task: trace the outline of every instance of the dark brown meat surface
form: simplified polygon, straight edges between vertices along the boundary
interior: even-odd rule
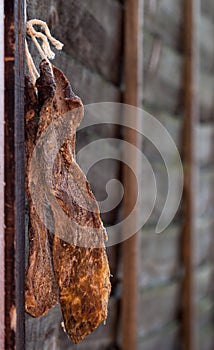
[[[32,155],[35,149],[36,135],[38,124],[38,114],[39,112],[36,91],[29,79],[26,76],[25,83],[25,123],[26,139],[25,143],[26,157],[26,191],[29,209],[29,225],[28,229],[29,247],[29,251],[28,266],[26,272],[26,279],[25,301],[26,311],[34,317],[38,317],[46,314],[57,302],[58,289],[54,274],[49,237],[49,233],[45,224],[41,219],[36,209],[38,206],[42,210],[45,201],[43,188],[44,180],[40,175],[39,169],[40,165],[40,160],[37,156],[38,164],[32,164]],[[36,206],[33,200],[36,194],[37,201]],[[36,168],[32,170],[32,165]]]
[[[77,343],[94,330],[107,316],[107,308],[110,291],[110,272],[104,244],[106,237],[106,232],[101,221],[99,209],[86,178],[75,160],[75,132],[83,116],[83,106],[81,101],[73,92],[67,79],[61,71],[53,66],[53,75],[49,65],[45,60],[40,63],[40,77],[37,81],[38,97],[38,108],[32,103],[27,102],[26,117],[26,148],[30,149],[28,143],[28,137],[36,143],[36,157],[31,172],[35,178],[31,187],[27,184],[32,180],[26,174],[27,192],[31,192],[32,188],[36,190],[34,202],[37,194],[39,199],[45,198],[39,207],[38,212],[34,217],[38,231],[33,232],[33,245],[30,241],[30,251],[26,282],[27,289],[26,296],[26,309],[31,315],[30,303],[33,296],[36,300],[40,299],[41,293],[32,287],[40,281],[45,286],[45,290],[41,289],[42,293],[48,293],[53,296],[53,305],[56,301],[57,295],[55,288],[57,283],[59,291],[59,300],[64,320],[65,329],[72,340]],[[48,201],[48,207],[51,211],[53,224],[53,242],[49,232],[49,227],[45,230],[43,226],[38,226],[37,222],[41,216],[43,224],[49,222],[45,218],[46,209],[44,203]],[[32,125],[31,133],[27,131],[29,110],[35,111],[39,109],[39,117],[36,123]],[[44,261],[50,262],[50,269],[48,264],[41,264],[40,249],[38,242],[38,237],[42,239],[44,247],[41,251],[49,257],[44,257]],[[39,272],[35,283],[31,266],[37,265]],[[43,278],[48,275],[53,281],[47,285]],[[28,94],[26,100],[28,102],[31,89],[27,88]],[[45,310],[49,309],[52,305],[47,302]],[[39,302],[37,302],[38,311],[41,309]],[[29,165],[25,170],[29,173]],[[33,95],[35,101],[37,96]],[[47,249],[51,244],[51,249]]]

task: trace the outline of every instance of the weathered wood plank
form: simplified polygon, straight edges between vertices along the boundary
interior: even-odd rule
[[[27,315],[26,318],[26,326],[27,330],[26,337],[26,350],[30,350],[45,349],[49,350],[56,349],[66,349],[71,350],[75,349],[82,350],[88,349],[89,350],[96,349],[98,344],[100,347],[109,346],[116,342],[117,322],[118,300],[115,298],[111,298],[109,305],[109,312],[107,321],[106,325],[102,324],[90,335],[78,345],[74,345],[63,330],[61,324],[62,320],[62,316],[59,305],[49,311],[49,312],[46,316],[35,319]]]
[[[157,332],[153,332],[153,333],[147,336],[140,338],[139,343],[138,349],[141,350],[153,350],[162,349],[173,350],[178,348],[180,342],[179,339],[179,331],[180,333],[179,325],[175,322],[171,323],[167,326],[168,327],[163,328]]]
[[[196,311],[196,316],[194,321],[196,333],[196,339],[197,345],[200,350],[203,349],[213,349],[213,340],[214,342],[213,334],[213,330],[212,333],[212,337],[209,330],[213,323],[213,319],[214,307],[213,300],[212,296],[210,297],[205,297],[201,299],[197,302]]]
[[[203,14],[212,19],[213,21],[214,5],[214,4],[212,0],[203,0],[202,2],[201,0],[200,7],[201,5],[201,10],[202,14]]]
[[[121,99],[121,93],[118,87],[109,82],[105,80],[98,74],[94,72],[87,68],[69,55],[64,52],[57,52],[56,57],[53,63],[64,72],[64,73],[68,78],[76,94],[80,96],[84,104],[87,104],[101,102],[119,102]],[[35,62],[38,68],[40,60],[41,60],[37,52],[33,46],[32,47],[31,51]]]
[[[152,163],[153,170],[155,177],[157,186],[156,201],[152,212],[149,219],[150,224],[156,225],[161,214],[165,203],[168,191],[168,181],[167,172],[164,164],[162,160],[162,162],[156,162]],[[173,175],[171,179],[171,184],[173,188],[174,196],[170,206],[167,207],[164,213],[164,219],[167,223],[168,218],[174,217],[175,212],[175,207],[177,210],[177,204],[180,197],[180,192],[182,184],[180,183],[180,179],[178,175],[179,174],[177,166],[172,164],[170,171]],[[143,164],[144,184],[139,184],[142,186],[140,190],[144,192],[144,202],[143,200],[144,209],[147,213],[151,205],[151,189],[153,185],[153,181],[148,171],[144,170],[144,166]],[[175,214],[178,215],[179,213]]]
[[[195,212],[198,218],[203,218],[209,221],[212,217],[213,210],[212,199],[213,193],[212,193],[214,177],[214,171],[210,168],[204,168],[200,170],[197,182],[198,193],[195,200]],[[155,205],[150,217],[149,223],[155,225],[162,212],[163,207],[165,202],[168,189],[168,184],[167,173],[161,157],[159,160],[157,155],[156,159],[148,157],[149,161],[151,161],[156,180],[157,186],[157,195]],[[168,207],[165,213],[165,221],[174,211],[175,206],[179,197],[181,183],[180,185],[179,181],[177,167],[172,164],[171,170],[174,175],[172,179],[173,188],[174,194],[174,201],[172,202],[170,207]],[[151,198],[151,193],[150,189],[152,185],[152,180],[150,176],[146,170],[144,173],[144,180],[147,186],[141,185],[142,186],[141,190],[144,194],[144,210],[147,210],[147,205],[149,209]],[[179,210],[177,214],[179,216]]]
[[[28,1],[28,18],[36,17],[46,21],[49,24],[54,35],[62,41],[65,45],[63,50],[90,69],[99,73],[107,80],[111,81],[117,85],[119,84],[120,74],[121,39],[122,19],[122,6],[117,2],[110,0],[102,2],[96,0],[66,1],[59,0],[42,2],[38,1]],[[55,24],[53,21],[52,14],[55,13]]]
[[[206,72],[213,73],[214,69],[214,43],[212,39],[214,34],[214,30],[213,17],[210,18],[206,15],[202,15],[200,19],[200,26],[199,30],[200,36],[200,61],[201,69]]]
[[[145,16],[145,26],[147,30],[163,40],[167,44],[175,48],[180,49],[183,20],[183,16],[182,9],[183,5],[182,0],[174,1],[166,0],[162,0],[156,1],[144,0],[145,6],[144,5]]]
[[[167,83],[176,89],[180,89],[182,84],[183,61],[183,57],[181,53],[177,52],[169,46],[162,42],[164,41],[158,40],[156,36],[149,34],[146,30],[144,37],[144,52],[146,53],[145,57],[144,66],[145,73],[147,70],[150,75],[156,75],[162,80],[166,80]],[[157,55],[156,60],[156,64],[153,64],[152,57],[154,50]],[[158,41],[160,46],[159,51],[155,51],[156,50]]]
[[[205,327],[203,327],[198,329],[197,340],[197,342],[199,349],[206,350],[213,350],[214,339],[213,330],[213,325],[209,325]]]
[[[158,38],[146,31],[144,35],[144,50],[145,54],[144,63],[144,105],[147,106],[154,107],[159,111],[163,110],[173,114],[182,114],[181,105],[182,107],[181,100],[183,92],[182,88],[182,84],[184,64],[183,56],[171,48],[167,46]],[[200,76],[200,82],[198,99],[200,104],[200,117],[202,121],[212,120],[213,106],[213,97],[214,83],[211,75],[207,72],[204,69]],[[207,65],[206,60],[207,45],[212,48],[204,38],[207,35],[203,31],[203,37],[201,38],[203,59],[204,65]],[[210,55],[210,61],[213,65],[213,59]],[[211,30],[205,26],[204,31]]]
[[[180,256],[179,246],[180,238],[180,226],[172,226],[168,228],[163,232],[159,235],[154,233],[155,228],[143,228],[141,235],[141,258],[139,263],[140,275],[140,283],[141,287],[150,286],[154,286],[167,281],[174,278],[180,273],[180,266],[179,268]]]
[[[24,164],[24,85],[23,67],[24,9],[24,4],[22,0],[4,1],[5,21],[5,79],[6,83],[5,88],[5,348],[19,350],[24,349],[24,238],[24,210],[25,196],[24,175],[25,171]]]
[[[203,72],[200,76],[199,96],[200,110],[200,117],[201,121],[206,122],[212,122],[213,120],[213,99],[214,83],[213,76],[209,74]]]
[[[197,305],[196,312],[195,325],[197,332],[198,332],[203,328],[210,325],[213,321],[214,305],[212,297],[207,297],[200,300]]]
[[[194,265],[195,267],[205,263],[207,263],[212,260],[213,256],[212,246],[213,238],[213,221],[212,217],[208,218],[206,216],[203,220],[203,217],[202,219],[198,218],[196,221],[195,228],[195,242],[194,261]]]
[[[199,92],[199,49],[198,26],[200,11],[199,1],[191,0],[186,0],[184,4],[184,52],[185,56],[184,75],[184,100],[183,100],[185,119],[184,126],[184,141],[183,158],[185,170],[184,177],[184,194],[185,218],[182,241],[182,253],[184,268],[182,311],[183,314],[182,325],[184,348],[186,350],[196,350],[197,346],[195,336],[195,331],[193,321],[195,316],[194,301],[194,282],[193,269],[194,243],[194,234],[196,214],[195,205],[196,196],[195,194],[197,170],[195,160],[195,126],[198,121],[199,114],[199,104],[198,100]]]
[[[212,168],[204,168],[200,170],[197,180],[198,192],[195,201],[195,213],[198,218],[203,218],[209,220],[212,218],[213,209],[212,200],[213,193],[212,193],[214,177],[214,173]],[[157,186],[157,195],[155,205],[149,220],[150,224],[156,224],[159,217],[162,212],[168,190],[168,181],[166,169],[161,157],[156,161],[152,161],[152,165],[156,180]],[[172,202],[170,207],[168,207],[165,213],[165,221],[174,211],[175,206],[179,197],[181,183],[180,185],[179,181],[177,167],[172,164],[171,171],[174,175],[172,179],[171,179],[173,187],[174,195],[174,201]],[[147,210],[147,205],[149,209],[151,198],[151,191],[152,181],[151,177],[147,171],[144,171],[144,180],[147,186],[142,185],[141,190],[144,194],[144,210]],[[151,161],[151,157],[147,159]],[[179,215],[179,212],[176,214]]]
[[[213,194],[214,172],[212,168],[204,168],[206,169],[201,169],[199,173],[198,184],[197,182],[198,188],[198,194],[196,197],[195,205],[197,218],[207,218],[211,219],[213,216],[213,200],[212,202]]]
[[[58,67],[64,71],[71,83],[76,93],[80,95],[82,99],[84,104],[94,103],[99,102],[119,102],[121,98],[121,94],[119,88],[118,88],[109,82],[105,81],[101,76],[92,72],[63,52],[63,53],[57,56],[55,63]]]
[[[171,136],[179,152],[181,152],[182,146],[182,134],[183,120],[181,116],[172,115],[166,112],[159,112],[155,111],[151,108],[143,108],[152,115],[164,126]],[[162,163],[163,161],[162,157],[161,157],[159,152],[149,140],[145,138],[143,145],[143,150],[144,154],[151,163],[153,165],[154,162]],[[167,161],[173,164],[174,162],[175,155],[172,150],[169,146],[168,139],[163,143],[160,137],[158,128],[152,131],[157,141],[161,144],[162,154]]]
[[[161,67],[161,60],[155,73],[151,75],[148,71],[144,73],[145,77],[144,84],[144,105],[145,109],[152,109],[160,112],[163,111],[173,115],[182,115],[181,104],[182,91],[181,86],[179,82],[176,78],[171,80],[168,68],[164,63]],[[200,120],[207,123],[213,121],[213,97],[214,83],[211,75],[205,73],[201,73],[200,78],[200,82],[198,99],[200,106]],[[180,80],[182,77],[182,64],[180,67],[176,65],[173,67],[180,75]],[[171,61],[175,64],[176,63],[175,59]]]
[[[195,128],[196,134],[195,154],[196,160],[199,166],[206,166],[211,165],[213,162],[212,156],[213,154],[214,124],[210,122],[208,123],[198,123]],[[145,110],[156,118],[167,130],[170,134],[177,147],[180,154],[182,150],[182,141],[183,121],[183,117],[180,115],[173,115],[166,112],[158,111],[154,108],[149,107],[145,108]],[[146,139],[144,141],[144,153],[147,158],[152,162],[159,161],[160,163],[161,159],[159,153],[151,143],[151,142]],[[172,154],[171,149],[168,145],[166,140],[163,146],[162,144],[165,157],[173,162],[174,155]],[[157,141],[159,138],[158,129],[156,135]]]
[[[0,57],[0,149],[2,150],[0,156],[0,349],[4,349],[4,345],[5,341],[4,342],[5,334],[4,335],[5,328],[5,310],[4,287],[5,283],[4,268],[5,263],[4,248],[4,151],[3,153],[4,147],[4,43],[4,5],[2,1],[0,4],[0,40],[1,44]]]
[[[213,151],[214,131],[214,127],[213,123],[203,123],[196,125],[196,141],[195,150],[196,160],[199,165],[204,166],[211,164],[213,164]]]
[[[26,338],[25,343],[26,341],[25,349],[27,350],[48,349],[46,350],[56,349],[60,349],[58,340],[59,336],[59,328],[62,321],[62,316],[58,306],[49,311],[49,312],[46,316],[35,319],[30,316],[26,314]]]
[[[130,178],[130,168],[124,165],[123,170],[123,185],[125,190],[123,198],[123,217],[125,220],[132,211],[132,218],[128,223],[123,225],[122,229],[125,236],[130,238],[125,240],[122,244],[122,259],[123,270],[122,293],[122,346],[123,350],[136,350],[138,338],[137,330],[138,318],[138,255],[139,257],[138,247],[137,224],[139,220],[139,208],[134,210],[133,209],[138,195],[137,184],[135,177]],[[143,15],[143,0],[126,0],[125,5],[124,32],[124,80],[125,84],[124,99],[125,103],[138,107],[142,107],[142,91],[143,87],[142,80],[142,67],[143,59],[142,55],[143,51],[142,25]],[[140,146],[140,137],[136,131],[143,121],[138,111],[132,115],[132,128],[124,128],[123,133],[123,138],[126,142],[126,145],[130,143],[138,149]],[[131,172],[141,174],[138,162],[138,157],[137,153],[130,152],[130,148],[126,146],[123,151],[128,160],[132,162],[132,167]]]
[[[180,98],[181,94],[180,93],[177,89],[172,87],[163,81],[162,81],[154,76],[154,77],[149,78],[147,77],[145,72],[145,84],[147,84],[145,87],[144,92],[144,98],[143,103],[146,110],[151,108],[156,108],[156,110],[160,111],[164,111],[171,114],[181,114],[180,105]]]
[[[179,297],[180,293],[180,285],[179,281],[174,283],[158,286],[152,288],[142,289],[140,297],[141,301],[141,307],[139,311],[140,314],[139,331],[140,336],[144,336],[149,333],[155,331],[159,330],[165,326],[169,323],[176,320],[179,307],[178,302]]]
[[[167,111],[173,114],[178,113],[179,111],[181,100],[182,81],[183,75],[183,59],[182,55],[176,52],[169,47],[163,44],[163,42],[147,33],[144,37],[144,53],[146,51],[144,69],[144,106],[154,106],[158,111],[162,110]]]
[[[212,295],[213,275],[213,268],[210,260],[209,263],[200,267],[196,270],[195,271],[195,287],[196,285],[195,292],[195,300],[199,306],[201,301],[202,301],[206,298],[211,298],[212,300]],[[196,314],[197,318],[199,317]]]

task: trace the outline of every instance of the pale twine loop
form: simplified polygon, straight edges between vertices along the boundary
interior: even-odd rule
[[[26,31],[27,33],[31,38],[39,52],[40,55],[42,59],[46,59],[50,66],[51,68],[51,65],[49,61],[49,59],[53,59],[55,58],[55,54],[51,49],[48,40],[55,46],[57,50],[62,50],[63,44],[52,36],[49,29],[47,25],[44,21],[36,19],[31,19],[33,20],[29,20],[26,24]],[[32,79],[33,84],[35,84],[36,80],[39,76],[39,74],[34,63],[31,55],[29,51],[27,41],[25,40],[26,61],[27,61],[28,68]],[[45,34],[42,33],[37,31],[32,27],[35,25],[41,25],[44,30]],[[38,41],[37,42],[37,38],[43,39],[42,40],[42,44],[40,45]]]

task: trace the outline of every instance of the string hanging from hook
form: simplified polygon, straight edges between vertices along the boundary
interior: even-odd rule
[[[57,50],[62,50],[63,46],[63,44],[52,36],[46,22],[43,21],[38,19],[31,19],[33,20],[29,20],[26,24],[26,33],[30,36],[38,51],[42,59],[45,59],[49,64],[52,71],[52,68],[49,60],[51,60],[55,58],[55,53],[51,50],[49,42],[50,41]],[[29,71],[33,84],[35,85],[36,80],[39,76],[39,74],[35,65],[32,57],[29,50],[27,40],[25,40],[25,46],[26,60]],[[39,25],[43,28],[44,32],[44,33],[35,30],[33,26],[35,25]],[[41,39],[41,45],[38,40],[38,39]]]

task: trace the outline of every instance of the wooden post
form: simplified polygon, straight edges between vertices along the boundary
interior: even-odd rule
[[[4,43],[4,5],[2,1],[0,4],[0,40],[1,44],[0,57],[0,150],[1,148],[0,157],[0,349],[4,349],[4,324],[5,326],[4,307],[4,151],[3,153],[4,147]]]
[[[183,316],[183,326],[184,348],[186,350],[197,350],[197,345],[195,341],[194,320],[194,281],[193,258],[194,249],[195,217],[195,198],[196,178],[197,170],[195,162],[194,148],[195,140],[195,129],[198,116],[198,104],[197,100],[198,96],[199,80],[199,55],[198,34],[198,30],[199,8],[200,10],[199,0],[186,0],[184,3],[185,39],[184,37],[185,61],[184,107],[185,111],[184,136],[184,165],[185,175],[184,184],[185,206],[185,223],[183,239],[183,251],[185,272],[184,281]]]
[[[5,22],[5,105],[5,201],[5,278],[5,349],[15,349],[19,350],[24,349],[24,258],[25,226],[24,221],[25,199],[25,188],[24,184],[25,180],[24,155],[24,88],[23,45],[24,32],[23,28],[24,22],[24,0],[13,0],[9,1],[5,0],[4,4]]]
[[[142,78],[143,62],[142,58],[143,50],[142,43],[143,0],[126,0],[125,3],[125,75],[125,87],[124,102],[131,105],[137,106],[141,106],[142,102]],[[136,234],[124,242],[122,246],[123,260],[123,283],[122,306],[122,350],[137,350],[138,325],[137,323],[138,303],[138,270],[137,266],[138,256],[138,238]],[[124,217],[127,217],[135,204],[137,196],[137,187],[136,180],[130,177],[130,172],[128,168],[124,166],[123,179],[123,183],[125,190],[123,211]],[[124,128],[124,140],[138,147],[139,147],[139,138],[137,133],[131,129]],[[138,214],[137,209],[133,215],[133,219],[129,227],[123,227],[123,231],[129,234],[136,232],[137,228]],[[137,129],[139,122],[139,116],[137,112],[136,115],[132,116],[133,122],[133,128]],[[133,171],[138,171],[137,155],[132,156]]]

